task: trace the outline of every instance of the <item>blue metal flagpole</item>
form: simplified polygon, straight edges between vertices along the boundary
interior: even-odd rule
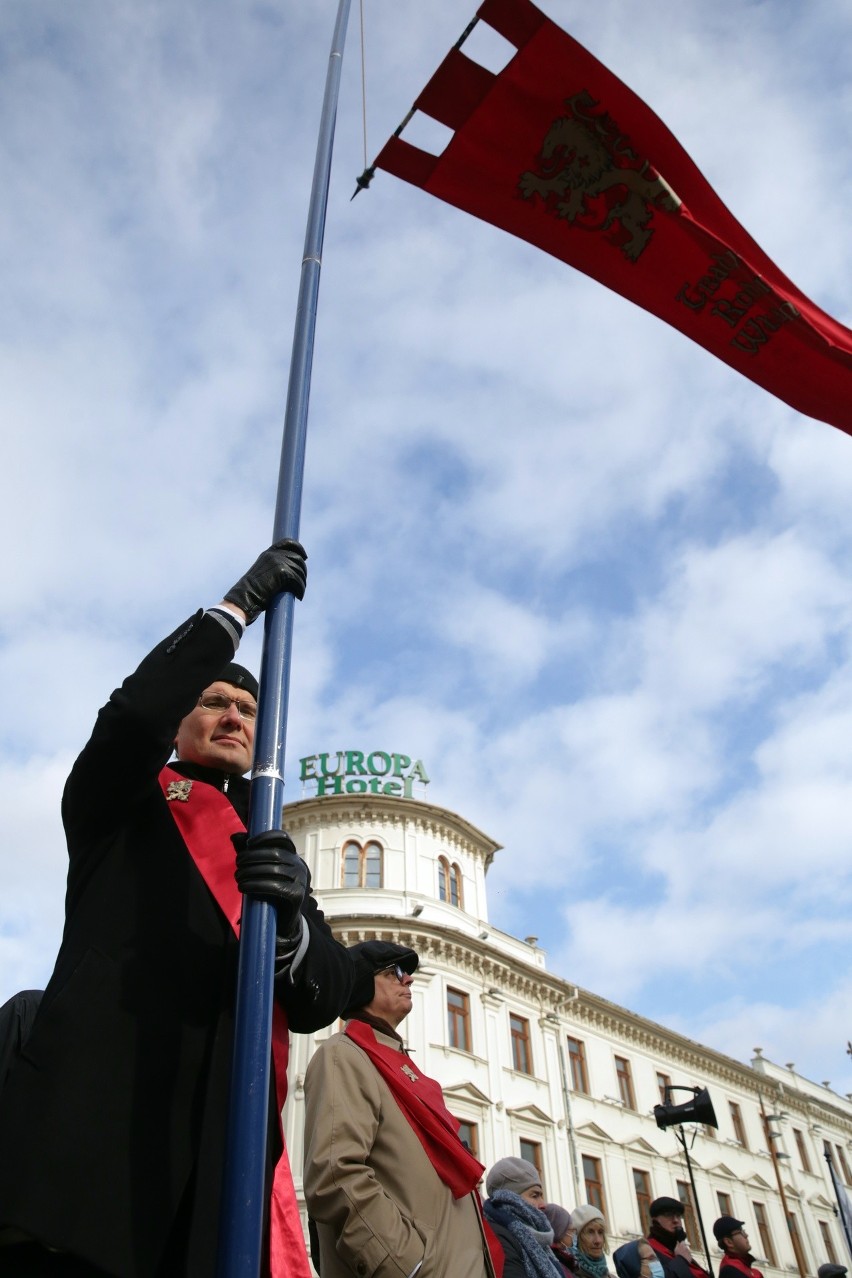
[[[271,1080],[271,1031],[275,941],[275,907],[265,902],[245,897],[242,914],[236,1012],[235,1041],[218,1264],[218,1278],[256,1278],[260,1272],[265,1193],[267,1133]],[[309,208],[290,368],[273,536],[273,541],[299,534],[310,384],[322,250],[340,78],[350,0],[339,0],[327,74]],[[284,766],[294,607],[293,595],[279,594],[266,613],[248,827],[249,836],[280,827],[284,793]]]

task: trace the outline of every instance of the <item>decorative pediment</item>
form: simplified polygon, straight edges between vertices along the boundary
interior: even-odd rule
[[[589,1122],[576,1128],[577,1134],[594,1139],[615,1143],[614,1138],[597,1124],[593,1122]]]
[[[835,1205],[821,1193],[817,1193],[807,1200],[812,1206],[820,1208],[824,1210],[833,1211]]]
[[[462,1099],[481,1106],[490,1106],[492,1103],[489,1097],[474,1084],[469,1082],[461,1083],[442,1087],[445,1098]]]
[[[625,1142],[625,1148],[657,1156],[658,1152],[644,1137],[638,1137]]]
[[[750,1176],[745,1178],[745,1183],[755,1185],[762,1189],[771,1191],[771,1186],[759,1173],[755,1173]]]
[[[694,1152],[690,1154],[690,1160],[694,1169],[706,1170],[706,1164],[697,1158],[694,1153]],[[679,1151],[668,1161],[679,1161],[682,1166],[684,1166],[683,1156],[681,1151]]]
[[[535,1104],[528,1104],[521,1106],[506,1109],[506,1113],[513,1117],[520,1118],[540,1124],[551,1124],[554,1122],[553,1118],[542,1110]]]
[[[720,1162],[710,1169],[711,1174],[725,1177],[732,1180],[738,1180],[739,1178],[735,1172],[727,1165],[722,1162]]]

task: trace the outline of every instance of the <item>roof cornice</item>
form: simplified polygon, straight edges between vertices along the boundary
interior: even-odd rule
[[[503,847],[472,824],[450,810],[417,799],[375,795],[323,795],[300,800],[283,807],[283,824],[291,834],[302,829],[322,827],[349,822],[353,824],[375,823],[415,827],[475,857],[484,859],[486,871],[495,853]]]

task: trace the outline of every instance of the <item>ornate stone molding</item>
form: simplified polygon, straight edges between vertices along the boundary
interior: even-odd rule
[[[303,829],[315,830],[348,823],[360,828],[367,824],[415,828],[462,852],[484,861],[486,871],[501,845],[463,818],[447,810],[416,799],[399,799],[386,796],[358,795],[326,795],[302,800],[283,806],[283,826],[291,834]]]

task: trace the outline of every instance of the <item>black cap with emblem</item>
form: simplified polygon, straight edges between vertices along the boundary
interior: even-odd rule
[[[218,674],[218,681],[225,682],[246,691],[257,700],[259,692],[258,682],[254,675],[243,666],[232,661]]]

